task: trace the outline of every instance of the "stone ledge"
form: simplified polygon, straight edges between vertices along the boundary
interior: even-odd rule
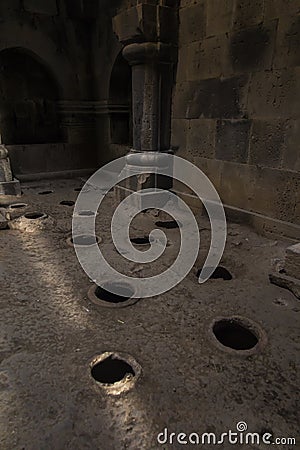
[[[277,273],[272,273],[268,275],[271,283],[281,287],[290,290],[299,300],[300,298],[300,280],[296,278],[281,274]]]

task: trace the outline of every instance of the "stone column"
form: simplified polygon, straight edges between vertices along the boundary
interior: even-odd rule
[[[124,46],[123,55],[132,67],[133,143],[133,148],[126,158],[128,176],[135,175],[132,179],[128,180],[115,190],[119,201],[132,191],[140,190],[144,188],[157,187],[166,189],[171,187],[171,178],[167,179],[153,174],[146,176],[145,169],[150,167],[154,170],[159,167],[164,159],[163,154],[170,151],[171,105],[174,64],[177,58],[177,8],[158,4],[146,4],[142,3],[121,13],[114,18],[114,30],[120,41]]]
[[[6,203],[6,201],[10,201],[11,197],[20,196],[21,194],[21,190],[19,181],[13,178],[9,159],[8,152],[4,145],[0,144],[0,203]]]

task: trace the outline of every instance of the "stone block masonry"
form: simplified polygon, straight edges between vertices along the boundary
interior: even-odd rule
[[[220,196],[229,206],[242,208],[251,213],[263,214],[272,219],[300,225],[299,191],[300,187],[300,101],[300,0],[289,1],[279,0],[181,0],[179,12],[179,49],[176,84],[173,100],[172,133],[172,144],[181,155],[195,162],[210,176],[217,180]]]

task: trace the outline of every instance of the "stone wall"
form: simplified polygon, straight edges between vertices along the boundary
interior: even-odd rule
[[[95,132],[95,121],[92,116],[93,108],[89,109],[94,92],[91,45],[93,28],[91,24],[98,13],[99,0],[83,2],[79,0],[0,0],[0,131],[3,143],[15,146],[10,148],[12,168],[16,175],[22,174],[22,167],[26,167],[26,172],[37,173],[44,164],[39,161],[47,159],[51,162],[46,166],[55,171],[73,170],[74,165],[80,165],[83,169],[97,166]],[[47,149],[41,144],[64,143],[64,145],[52,145]],[[69,152],[72,148],[76,149],[74,155]],[[80,144],[82,151],[78,152]]]
[[[231,206],[295,224],[300,224],[300,70],[300,0],[182,0],[180,8],[179,53],[176,87],[173,102],[172,145],[177,149],[177,154],[187,158],[196,163],[210,178],[217,188],[224,203]]]

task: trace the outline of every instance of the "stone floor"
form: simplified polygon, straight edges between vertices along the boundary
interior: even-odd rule
[[[61,201],[75,201],[78,194],[74,189],[82,186],[82,180],[64,180],[23,185],[21,201],[29,205],[24,209],[10,210],[13,216],[39,211],[47,213],[56,220],[56,225],[33,233],[17,230],[0,230],[1,317],[0,352],[0,397],[1,401],[0,448],[4,450],[117,449],[157,449],[198,448],[191,443],[184,445],[176,441],[159,444],[156,436],[167,427],[169,433],[215,433],[219,436],[230,429],[236,432],[236,424],[241,421],[247,422],[249,432],[272,433],[274,438],[296,437],[298,445],[273,445],[279,449],[300,448],[299,421],[297,401],[299,381],[296,370],[299,345],[299,302],[290,292],[269,283],[268,276],[272,261],[283,256],[289,242],[268,240],[245,227],[229,223],[228,240],[222,263],[233,275],[233,280],[210,280],[202,285],[198,285],[196,274],[207,251],[210,238],[209,224],[204,217],[199,220],[203,246],[197,263],[186,279],[170,291],[156,298],[142,299],[127,308],[104,308],[91,302],[86,295],[92,284],[79,265],[74,250],[66,241],[71,233],[72,206],[60,205]],[[143,373],[129,392],[117,396],[108,395],[91,376],[90,364],[94,357],[106,351],[129,353],[141,366]],[[266,333],[267,343],[261,350],[250,356],[237,354],[218,344],[211,330],[213,319],[237,315],[253,320]],[[99,245],[117,267],[135,271],[133,266],[123,267],[110,239],[109,226],[112,207],[112,193],[98,215],[97,233],[104,241]],[[171,244],[155,267],[157,271],[169,264],[178,250],[179,230],[165,230]],[[154,227],[154,217],[144,213],[135,222],[132,232],[139,236]],[[233,445],[226,442],[216,446],[223,449],[269,448],[261,444]],[[214,445],[204,444],[198,447],[208,449]],[[51,190],[55,192],[43,195],[38,192]]]

